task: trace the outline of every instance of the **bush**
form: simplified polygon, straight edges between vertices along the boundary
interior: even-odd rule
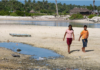
[[[71,20],[76,19],[83,19],[83,15],[79,14],[73,14],[70,18]]]
[[[90,17],[90,19],[94,17],[95,16],[97,15],[92,14],[88,16],[89,19]]]
[[[51,13],[47,13],[48,16],[49,15],[54,15]],[[46,14],[42,14],[45,15],[46,15]]]
[[[15,13],[11,13],[10,16],[19,16]]]
[[[0,10],[0,15],[9,15],[11,14],[7,11],[2,10],[1,12]]]
[[[21,11],[16,11],[15,13],[19,16],[24,16],[25,14],[25,12]]]
[[[31,16],[41,16],[46,14],[38,13],[32,13]]]
[[[25,16],[31,16],[31,13],[25,12]]]
[[[45,10],[40,10],[40,13],[44,13],[50,15],[52,15],[53,12],[51,10],[47,10],[43,9]]]
[[[44,9],[45,10],[40,10],[41,13],[47,13],[48,11]]]

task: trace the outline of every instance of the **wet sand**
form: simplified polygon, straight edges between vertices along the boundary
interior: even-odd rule
[[[25,55],[13,52],[10,50],[5,48],[1,48],[0,46],[0,69],[17,69],[23,66],[18,62],[20,62],[25,59],[31,57],[29,55]],[[21,56],[19,57],[12,57],[12,54],[19,55]]]
[[[50,63],[55,65],[59,67],[63,67],[68,65],[65,64],[69,64],[70,68],[71,67],[77,68],[81,66],[78,66],[83,64],[86,66],[84,67],[90,68],[88,67],[93,68],[91,67],[95,68],[99,68],[96,70],[99,70],[100,60],[99,61],[100,57],[100,52],[99,54],[100,48],[100,40],[99,36],[100,38],[100,32],[99,34],[100,29],[96,28],[88,28],[90,35],[89,39],[88,46],[86,49],[86,53],[83,53],[81,50],[82,46],[82,42],[80,41],[79,43],[78,38],[80,33],[83,29],[84,28],[79,28],[75,27],[74,29],[75,35],[75,39],[72,44],[71,48],[71,52],[73,53],[69,54],[67,52],[67,48],[66,41],[67,40],[63,41],[63,37],[64,33],[67,28],[68,27],[58,27],[42,26],[26,25],[0,25],[0,42],[7,42],[8,39],[11,42],[19,42],[33,45],[33,46],[49,49],[54,51],[66,57],[62,59],[61,58],[54,60],[47,61]],[[9,33],[24,34],[30,34],[33,36],[31,37],[13,37],[9,35]],[[8,52],[8,51],[2,53],[8,54],[5,56],[10,57],[9,53]],[[0,53],[1,55],[1,52],[5,49],[0,49],[1,50]],[[80,65],[81,60],[82,62]],[[69,59],[66,58],[68,57]],[[2,54],[1,56],[3,56]],[[72,64],[73,62],[73,66]]]

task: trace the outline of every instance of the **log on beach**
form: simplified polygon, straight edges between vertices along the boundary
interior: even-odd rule
[[[20,57],[20,55],[18,55],[12,54],[13,57]]]
[[[31,37],[31,35],[27,34],[14,34],[10,33],[9,35],[13,36],[14,37]]]

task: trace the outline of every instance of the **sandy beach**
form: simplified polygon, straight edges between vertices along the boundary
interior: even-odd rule
[[[32,17],[28,16],[0,16],[0,20],[27,20],[40,21],[62,21],[66,20],[66,17],[57,17],[50,15],[52,16],[46,15],[44,16],[30,16]]]
[[[42,26],[26,25],[0,25],[0,42],[7,42],[8,39],[11,42],[17,42],[24,43],[32,45],[36,47],[39,47],[49,49],[54,51],[67,58],[63,59],[60,59],[47,61],[50,63],[56,65],[60,67],[66,66],[67,62],[72,63],[75,65],[75,64],[80,65],[80,61],[78,60],[82,59],[84,64],[85,65],[87,65],[84,67],[91,68],[99,68],[95,70],[99,70],[100,69],[99,64],[100,66],[100,60],[99,62],[100,56],[100,52],[99,54],[100,48],[100,41],[99,43],[100,37],[99,39],[100,33],[99,34],[100,29],[98,28],[88,28],[90,35],[89,39],[88,46],[86,49],[86,53],[83,53],[81,50],[82,46],[82,42],[80,41],[79,43],[78,38],[80,33],[83,29],[84,28],[79,28],[75,27],[73,28],[75,33],[75,39],[72,44],[71,48],[71,52],[73,53],[69,54],[68,55],[67,50],[66,39],[64,42],[63,39],[64,33],[67,28],[68,27],[58,27]],[[9,33],[24,34],[29,34],[33,36],[31,37],[13,37],[9,35]],[[8,54],[8,50],[7,52],[2,52],[6,54],[7,54],[7,57],[11,57]],[[1,49],[0,47],[0,55],[1,53],[4,49]],[[68,61],[67,57],[71,59],[71,60]],[[78,68],[79,67],[75,66],[71,65],[74,67]],[[12,53],[14,53],[13,51]],[[3,56],[2,54],[1,56]]]
[[[22,66],[21,63],[18,63],[25,59],[30,57],[31,56],[27,55],[20,54],[20,58],[19,57],[15,58],[17,57],[12,57],[12,53],[13,54],[19,55],[19,54],[12,51],[8,49],[4,48],[3,49],[0,45],[0,69],[4,69],[2,70],[9,69],[16,69],[21,67]]]
[[[89,21],[86,19],[78,19],[76,20],[69,20],[69,22],[80,23],[94,23],[96,22],[90,21]],[[98,23],[99,23],[99,22],[98,21]]]
[[[77,19],[77,20],[66,20],[66,18],[68,18],[68,16],[65,16],[65,17],[57,17],[56,18],[54,16],[48,16],[48,15],[47,16],[34,16],[34,17],[29,17],[29,16],[26,17],[25,15],[23,18],[22,16],[0,16],[0,23],[19,23],[19,20],[23,20],[23,21],[26,20],[26,21],[67,21],[67,22],[72,22],[72,23],[96,23],[92,21],[90,21],[86,19]],[[12,20],[12,21],[7,21],[7,20]],[[97,22],[100,23],[100,22]],[[6,20],[6,21],[5,20]],[[15,21],[14,20],[15,20]],[[21,22],[20,23],[21,23]],[[26,23],[26,22],[25,22]]]

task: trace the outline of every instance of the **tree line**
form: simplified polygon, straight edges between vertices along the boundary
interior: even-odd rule
[[[32,11],[32,9],[37,13],[42,13],[51,14],[49,15],[54,14],[56,13],[56,7],[55,3],[48,2],[48,0],[38,1],[34,0],[30,1],[32,0],[24,0],[25,3],[20,2],[17,0],[1,0],[0,3],[0,11],[1,11],[5,12],[3,11],[9,12],[16,11],[25,12],[29,13],[31,9]],[[58,10],[59,14],[65,14],[71,12],[69,11],[75,7],[82,8],[86,8],[90,10],[93,10],[93,5],[91,4],[88,6],[82,5],[84,6],[78,5],[77,5],[69,4],[69,5],[65,3],[62,4],[61,2],[57,4],[58,6]],[[99,11],[100,11],[100,6],[95,6],[95,9]]]

